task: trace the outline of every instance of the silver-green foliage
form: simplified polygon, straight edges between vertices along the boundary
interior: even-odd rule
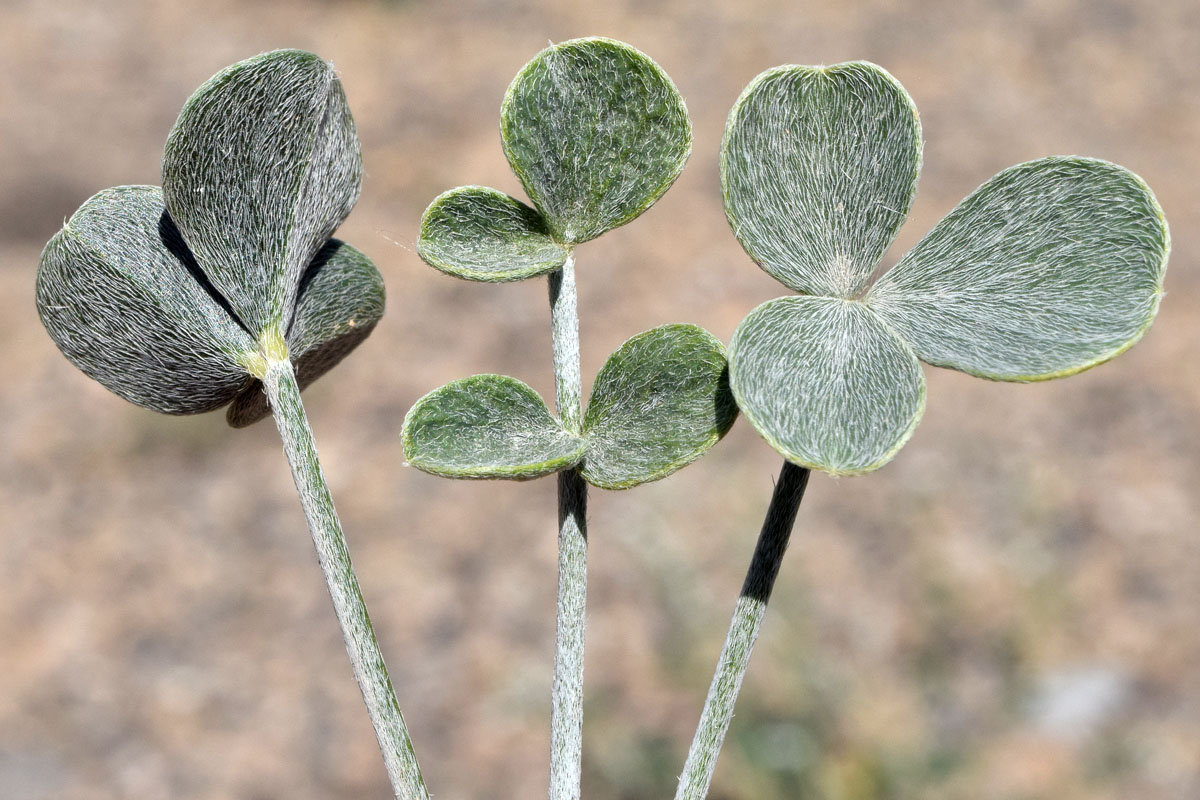
[[[550,272],[562,267],[570,251],[552,238],[541,215],[525,204],[497,190],[478,186],[467,186],[450,190],[435,199],[423,215],[417,253],[430,265],[449,274],[466,279],[493,282],[519,280]]]
[[[1081,158],[1047,158],[1006,169],[968,197],[871,288],[865,302],[911,344],[923,361],[998,380],[1040,380],[1071,373],[1110,359],[1133,344],[1151,324],[1161,297],[1168,242],[1163,216],[1149,189],[1127,170],[1108,162]]]
[[[527,386],[507,377],[481,376],[453,383],[420,399],[406,417],[403,436],[408,462],[421,469],[445,476],[529,478],[577,466],[588,481],[603,488],[624,488],[660,478],[698,458],[728,430],[737,412],[728,389],[725,349],[709,333],[690,325],[666,325],[630,339],[613,355],[600,373],[582,425],[578,413],[580,404],[573,257],[574,246],[638,217],[672,185],[691,151],[691,127],[683,100],[666,74],[648,57],[626,44],[598,37],[570,41],[543,50],[513,79],[501,107],[501,130],[505,153],[533,203],[533,208],[497,190],[476,186],[459,187],[436,197],[423,216],[417,252],[433,267],[460,278],[498,283],[550,273],[552,301],[555,339],[557,399],[562,419],[548,423],[549,411]],[[571,458],[564,434],[584,447]]]
[[[162,161],[166,206],[205,273],[249,329],[262,330],[272,323],[286,329],[291,319],[296,292],[305,267],[349,213],[360,192],[362,171],[360,148],[342,87],[330,65],[310,52],[287,50],[268,53],[232,65],[211,78],[188,100],[166,142]]]
[[[724,347],[707,332],[693,325],[672,324],[650,330],[628,340],[609,358],[596,380],[580,437],[570,434],[534,390],[516,379],[495,375],[480,375],[450,383],[421,398],[406,415],[402,437],[408,463],[431,474],[463,478],[532,478],[579,465],[587,481],[602,488],[626,488],[661,478],[697,459],[730,428],[737,412],[728,388]]]
[[[568,432],[552,414],[536,391],[521,381],[501,375],[483,374],[454,381],[435,390],[417,402],[406,416],[402,431],[404,449],[409,463],[424,471],[447,477],[470,478],[534,478],[574,465],[584,456],[585,442]]]
[[[893,239],[912,202],[920,160],[920,132],[914,104],[897,81],[874,64],[857,62],[827,67],[782,66],[763,73],[748,86],[730,112],[722,147],[721,172],[727,218],[744,249],[767,271],[805,296],[771,301],[752,312],[737,329],[729,350],[731,388],[748,420],[787,460],[835,474],[859,474],[886,464],[910,436],[923,410],[924,380],[916,359],[993,379],[1029,382],[1072,374],[1112,358],[1136,342],[1152,322],[1160,300],[1169,244],[1165,217],[1148,187],[1132,172],[1106,161],[1074,157],[1043,158],[1002,171],[966,199],[863,295],[876,261]]]
[[[247,424],[273,410],[346,646],[397,799],[429,800],[355,574],[299,396],[301,386],[321,376],[367,336],[384,311],[381,275],[363,254],[330,237],[358,196],[362,170],[359,147],[341,86],[330,66],[312,54],[287,49],[261,55],[224,69],[190,98],[168,140],[163,165],[163,187],[119,187],[98,193],[77,211],[43,251],[37,278],[37,307],[47,331],[68,359],[122,397],[158,411],[183,414],[214,409],[232,401],[227,419],[234,425]]]
[[[525,66],[510,85],[501,108],[501,133],[506,156],[530,198],[546,219],[556,239],[569,245],[587,241],[640,215],[667,190],[679,174],[691,150],[691,126],[683,100],[668,76],[648,57],[628,45],[610,39],[592,38],[568,41],[544,50]]]
[[[763,436],[790,461],[804,465],[818,463],[833,474],[853,474],[871,470],[888,461],[913,432],[925,402],[925,382],[921,367],[910,347],[862,303],[833,297],[791,296],[768,301],[752,311],[738,327],[731,343],[731,382],[737,389],[738,402]]]
[[[612,489],[624,488],[660,478],[699,458],[727,432],[736,418],[736,406],[728,389],[727,362],[723,345],[708,332],[694,325],[671,323],[629,338],[608,360],[596,378],[583,421],[583,435],[587,442],[587,457],[581,473],[592,485]]]
[[[249,378],[238,359],[255,349],[255,341],[217,301],[181,256],[179,237],[165,212],[160,188],[150,186],[126,186],[103,190],[84,203],[45,247],[41,258],[36,291],[38,311],[47,330],[66,356],[84,372],[127,400],[159,411],[183,414],[212,410],[229,403]]]
[[[164,188],[135,186],[104,190],[86,202],[42,251],[37,283],[38,310],[47,331],[72,363],[119,395],[146,407],[176,415],[206,411],[231,403],[230,424],[245,425],[268,412],[257,374],[266,342],[285,341],[302,386],[312,382],[363,340],[383,314],[383,285],[378,271],[362,253],[329,237],[356,199],[362,174],[359,148],[340,83],[329,65],[312,54],[287,50],[260,55],[221,71],[188,101],[168,140],[163,167]]]
[[[431,266],[462,278],[483,281],[511,281],[546,273],[561,267],[572,247],[636,218],[665,193],[680,173],[691,151],[692,132],[684,101],[665,72],[647,56],[628,45],[601,37],[572,40],[545,49],[526,65],[509,86],[501,110],[502,141],[507,158],[533,203],[533,209],[497,190],[475,186],[461,187],[438,196],[424,214],[417,251]]]
[[[741,246],[772,276],[799,293],[849,298],[862,290],[908,213],[915,192],[921,158],[921,130],[916,108],[902,86],[886,71],[861,61],[820,69],[781,67],[764,72],[749,85],[732,110],[723,145],[722,184],[728,217]]]
[[[290,357],[294,364],[297,383],[302,390],[330,370],[366,339],[385,311],[385,287],[379,271],[367,257],[355,248],[337,239],[329,239],[307,268],[300,282],[294,316],[285,338]],[[270,411],[260,380],[256,379],[232,402],[227,414],[228,422],[235,427],[244,427],[266,416]]]

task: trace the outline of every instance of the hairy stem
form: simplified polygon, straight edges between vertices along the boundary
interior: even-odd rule
[[[262,378],[292,472],[355,674],[372,722],[396,798],[403,800],[429,800],[415,755],[352,565],[343,534],[321,467],[290,360],[269,360]]]
[[[703,800],[707,795],[719,753],[729,727],[736,701],[784,553],[787,547],[797,512],[808,482],[809,470],[784,461],[732,619],[730,626],[676,793],[676,800]]]
[[[571,255],[560,269],[549,275],[549,289],[551,312],[553,358],[556,388],[556,406],[559,417],[566,429],[572,433],[579,434],[582,426],[582,396],[579,347],[579,330],[576,286],[574,272],[574,256]]]
[[[587,485],[577,468],[558,473],[559,558],[556,651],[552,696],[550,784],[549,797],[553,800],[579,800],[581,780],[587,540],[586,516]],[[573,255],[549,279],[557,411],[564,426],[573,433],[581,433],[582,411],[577,302]]]

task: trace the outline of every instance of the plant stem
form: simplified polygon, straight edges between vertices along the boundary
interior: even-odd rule
[[[581,781],[587,540],[586,516],[587,485],[577,468],[558,473],[559,548],[556,650],[552,696],[550,785],[549,796],[552,800],[579,800]],[[572,255],[561,269],[551,274],[549,280],[557,412],[567,431],[580,434],[582,422],[582,411],[577,302]]]
[[[784,461],[732,619],[730,626],[676,793],[676,800],[703,800],[707,795],[719,753],[729,727],[736,701],[784,553],[787,547],[797,512],[808,482],[810,470]]]
[[[549,275],[549,289],[551,312],[553,358],[556,389],[556,407],[561,422],[568,431],[578,435],[582,426],[582,396],[579,347],[579,331],[576,284],[574,274],[574,256],[571,255],[560,269]]]
[[[262,378],[304,511],[358,683],[376,734],[395,796],[401,800],[428,800],[429,796],[354,572],[344,537],[321,466],[290,360],[269,360]]]

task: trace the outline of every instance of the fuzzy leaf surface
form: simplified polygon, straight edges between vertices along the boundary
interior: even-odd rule
[[[863,303],[835,298],[791,296],[762,303],[739,324],[730,346],[730,383],[740,409],[761,435],[790,462],[837,475],[853,475],[875,470],[891,459],[913,432],[924,408],[925,384],[920,364],[912,351]]]
[[[301,282],[294,319],[286,339],[300,389],[304,389],[335,366],[368,337],[383,314],[385,306],[385,291],[382,277],[372,262],[357,249],[337,239],[331,239],[318,253],[306,270]],[[256,380],[237,396],[226,415],[233,427],[244,427],[266,416],[270,411],[261,382]]]
[[[511,377],[483,374],[454,381],[428,394],[416,403],[405,418],[402,435],[405,455],[410,464],[425,472],[454,478],[534,478],[577,464],[584,455],[584,441],[566,431],[531,387]]]
[[[204,412],[227,404],[249,379],[238,355],[255,351],[255,342],[234,320],[197,267],[165,209],[160,188],[151,186],[125,186],[104,190],[86,201],[47,245],[41,256],[36,287],[38,314],[51,337],[71,363],[115,393],[139,405],[166,413],[185,414]]]
[[[597,377],[583,423],[583,434],[587,442],[587,454],[581,473],[592,485],[612,489],[626,488],[664,477],[699,458],[730,429],[738,412],[729,389],[725,351],[718,339],[695,325],[675,324],[658,327],[627,340],[608,360]]]
[[[423,215],[417,249],[422,259],[437,269],[460,278],[477,281],[498,282],[519,280],[550,272],[561,267],[569,255],[569,251],[553,240],[544,220],[536,210],[497,190],[479,186],[467,186],[450,190],[434,200]]]
[[[1136,342],[1153,321],[1161,298],[1169,241],[1165,219],[1151,191],[1135,174],[1110,162],[1076,157],[1052,157],[1017,165],[998,174],[965,199],[875,285],[866,301],[911,345],[922,360],[990,379],[1025,381],[1068,375],[1109,360]]]
[[[637,217],[658,199],[679,175],[691,150],[692,131],[684,102],[671,80],[655,62],[629,45],[608,39],[592,38],[568,41],[545,49],[523,68],[508,89],[501,109],[501,132],[506,157],[557,241],[568,245],[590,240]]]
[[[204,84],[187,102],[167,140],[163,161],[164,195],[171,214],[204,272],[227,300],[243,324],[257,336],[272,324],[288,329],[302,272],[348,214],[359,194],[362,168],[359,144],[340,81],[329,64],[313,54],[295,50],[281,50],[263,54],[227,67]]]
[[[906,217],[915,194],[921,159],[921,130],[915,106],[904,88],[886,71],[868,62],[851,62],[828,67],[783,66],[766,71],[753,80],[735,104],[727,122],[721,150],[722,187],[728,220],[743,249],[768,273],[797,292],[849,299],[863,288]]]

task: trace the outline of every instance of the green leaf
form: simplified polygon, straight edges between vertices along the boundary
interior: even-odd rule
[[[423,216],[417,248],[421,258],[437,269],[463,279],[492,282],[515,281],[550,272],[561,267],[569,256],[569,250],[553,240],[542,217],[536,210],[497,190],[479,186],[465,186],[445,192],[433,201]]]
[[[371,261],[357,249],[336,239],[330,239],[309,265],[302,280],[294,319],[286,339],[300,389],[304,389],[335,366],[368,337],[384,312],[385,294],[383,279]],[[238,395],[227,413],[227,419],[232,427],[246,427],[271,413],[261,382],[256,380]]]
[[[916,108],[902,85],[883,69],[867,62],[851,62],[828,67],[783,66],[768,70],[752,81],[732,108],[726,127],[721,152],[721,176],[727,218],[742,247],[765,271],[800,293],[848,298],[860,293],[908,214],[916,188],[921,158],[921,133]]]
[[[791,296],[766,302],[750,313],[738,326],[730,346],[730,383],[740,409],[761,435],[789,461],[836,475],[854,475],[874,470],[890,460],[911,435],[924,409],[925,383],[921,367],[910,348],[861,302],[830,298]]]
[[[311,53],[281,49],[227,67],[207,82],[188,100],[168,138],[163,159],[164,192],[168,209],[202,268],[248,329],[258,336],[273,324],[286,331],[303,271],[349,212],[359,194],[362,167],[359,145],[341,84],[330,65]]]
[[[49,242],[41,255],[36,291],[38,312],[47,331],[69,361],[110,390],[139,405],[166,413],[185,414],[204,412],[224,405],[250,380],[240,357],[255,350],[255,342],[238,326],[197,267],[165,209],[160,189],[150,186],[125,186],[105,190],[90,198]]]
[[[385,307],[385,289],[383,279],[375,265],[359,250],[337,239],[330,239],[308,266],[301,283],[295,319],[286,337],[292,358],[302,365],[314,354],[320,354],[322,362],[328,360],[330,345],[346,338],[364,339],[382,317]]]
[[[538,394],[526,384],[506,376],[483,374],[451,382],[420,399],[405,417],[402,436],[405,455],[409,463],[425,472],[454,478],[534,478],[575,465],[583,458],[585,444],[583,440],[567,432],[551,414]]]
[[[506,156],[532,201],[545,218],[555,239],[564,244],[579,244],[634,219],[656,201],[677,178],[691,150],[691,126],[684,102],[671,80],[656,63],[629,45],[601,37],[568,41],[542,51],[520,71],[508,89],[501,109],[501,133]]]
[[[1149,188],[1133,172],[1104,161],[1073,157],[1053,157],[1025,163],[999,173],[964,200],[874,286],[866,301],[928,362],[992,379],[1030,381],[1071,374],[1111,359],[1137,341],[1152,322],[1161,298],[1169,241],[1165,219]]]
[[[629,339],[610,357],[596,379],[583,424],[583,434],[587,442],[587,455],[581,473],[591,484],[604,488],[620,489],[659,479],[699,458],[729,430],[738,412],[728,386],[727,363],[723,346],[715,337],[695,325],[675,324],[658,327]]]

